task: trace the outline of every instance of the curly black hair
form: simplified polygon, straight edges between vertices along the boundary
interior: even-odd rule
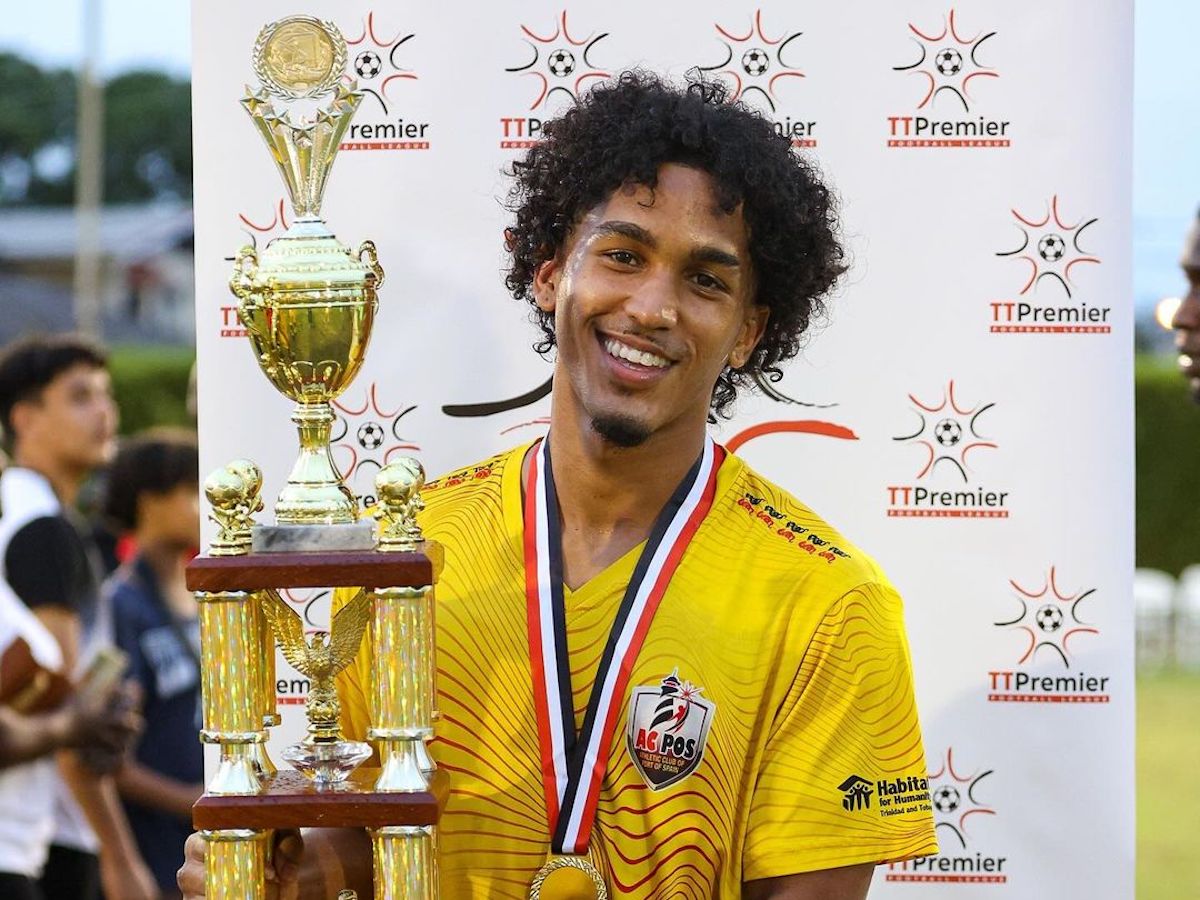
[[[741,204],[747,229],[757,302],[771,310],[765,334],[750,358],[738,370],[727,366],[713,387],[712,410],[727,418],[740,386],[783,378],[778,364],[796,355],[812,318],[824,312],[823,299],[846,268],[838,236],[836,200],[812,164],[792,151],[790,139],[777,133],[769,120],[739,102],[732,102],[722,84],[695,79],[679,88],[650,73],[630,70],[594,89],[560,117],[543,124],[544,139],[513,165],[508,205],[516,220],[506,232],[506,246],[512,258],[505,282],[514,297],[533,303],[533,318],[543,334],[534,349],[545,355],[556,345],[552,316],[535,305],[532,285],[538,267],[558,254],[583,216],[628,182],[655,188],[659,168],[666,163],[684,164],[704,171],[713,179],[721,209],[730,214]]]

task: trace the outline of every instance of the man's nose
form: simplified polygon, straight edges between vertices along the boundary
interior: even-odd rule
[[[678,290],[674,278],[668,271],[649,272],[641,281],[627,299],[624,305],[626,313],[640,326],[649,329],[668,327],[677,324],[679,316],[679,303]]]
[[[1177,330],[1200,330],[1200,287],[1193,287],[1184,297],[1179,307],[1172,318],[1171,327]]]

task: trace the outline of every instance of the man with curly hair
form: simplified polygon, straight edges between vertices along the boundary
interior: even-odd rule
[[[675,88],[648,74],[628,73],[590,93],[544,130],[545,138],[514,166],[508,287],[530,306],[543,335],[537,349],[555,353],[551,424],[547,437],[431,483],[425,491],[424,532],[445,547],[446,565],[438,590],[439,725],[430,752],[451,775],[452,791],[438,835],[441,896],[451,898],[591,897],[862,898],[877,863],[936,853],[900,600],[877,566],[815,514],[716,444],[706,433],[710,414],[727,414],[740,386],[778,375],[843,269],[832,198],[813,168],[763,119],[709,84]],[[361,834],[312,832],[281,840],[275,870],[285,896],[327,896],[332,886],[369,890],[369,848]],[[340,677],[344,729],[357,740],[367,733],[371,659],[363,653]],[[193,839],[180,883],[195,891],[202,847]]]

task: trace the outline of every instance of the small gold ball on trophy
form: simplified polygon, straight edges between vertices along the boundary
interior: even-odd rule
[[[204,481],[204,493],[211,507],[211,518],[218,526],[218,534],[210,546],[211,555],[242,555],[249,551],[251,544],[251,529],[254,514],[264,508],[261,497],[262,473],[258,466],[250,460],[238,459],[214,471]]]
[[[375,483],[378,500],[375,515],[383,521],[378,546],[381,551],[413,551],[423,540],[423,535],[416,519],[416,514],[425,507],[419,494],[425,483],[425,472],[420,462],[412,457],[402,457],[382,468],[376,475]]]

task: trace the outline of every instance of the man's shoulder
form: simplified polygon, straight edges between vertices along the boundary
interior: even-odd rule
[[[887,583],[886,577],[874,559],[853,543],[831,523],[790,492],[752,468],[738,457],[731,456],[724,467],[725,489],[719,493],[721,540],[742,548],[742,552],[753,557],[757,571],[774,574],[782,581],[791,583],[808,582],[815,578],[833,592],[844,592],[867,582]]]
[[[482,503],[499,507],[502,497],[505,472],[512,466],[519,466],[529,445],[522,445],[502,452],[473,464],[454,469],[426,483],[421,493],[426,508],[421,518],[423,524],[428,525],[435,523],[448,512],[473,503]]]

